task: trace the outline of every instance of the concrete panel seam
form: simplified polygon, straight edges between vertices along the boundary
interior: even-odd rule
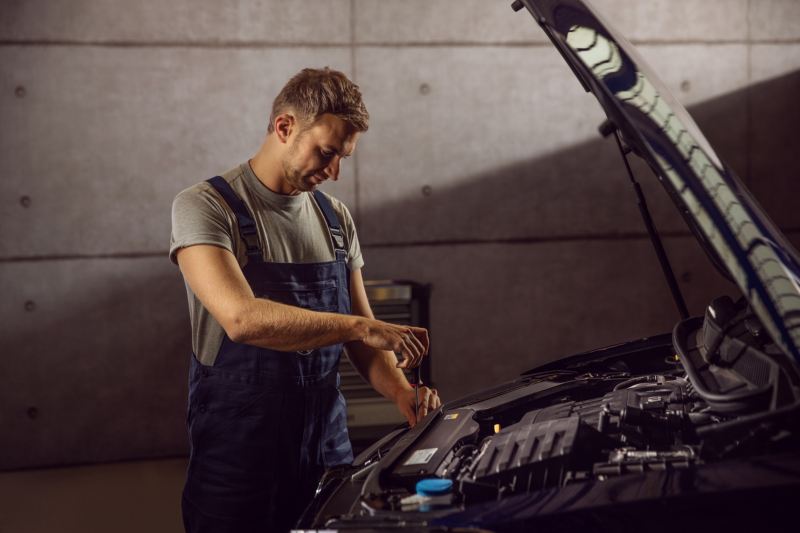
[[[294,42],[290,43],[273,41],[215,41],[211,42],[193,41],[152,41],[148,42],[130,41],[86,41],[64,40],[0,40],[0,46],[80,46],[122,48],[179,48],[224,49],[303,48],[348,48],[352,47],[397,48],[406,47],[410,48],[463,47],[512,48],[552,48],[552,44],[533,41],[502,42],[464,41],[378,42],[346,43]],[[800,44],[800,39],[737,39],[708,41],[691,39],[683,40],[669,40],[647,39],[631,41],[636,45],[706,45],[755,44]]]
[[[122,253],[100,254],[68,254],[46,255],[16,256],[0,257],[0,263],[38,262],[55,261],[83,260],[92,259],[145,259],[161,257],[168,261],[168,250],[156,252],[136,252]]]
[[[501,42],[481,41],[408,41],[404,42],[378,41],[365,41],[354,44],[357,48],[367,47],[382,48],[397,48],[406,47],[410,48],[465,47],[510,48],[552,48],[552,44],[548,42],[530,41]],[[707,40],[697,39],[638,39],[631,41],[634,45],[718,45],[745,44],[750,42],[758,44],[797,44],[800,39],[764,39],[750,40],[746,39]]]
[[[485,41],[407,41],[403,42],[363,41],[354,46],[361,47],[391,48],[400,47],[477,47],[510,48],[531,47],[552,49],[552,44],[548,42],[530,41],[499,42]],[[758,44],[797,44],[800,39],[784,39],[780,38],[772,39],[758,39],[749,41],[745,39],[725,39],[713,40],[691,39],[635,39],[631,41],[635,46],[644,45],[717,45],[746,44],[750,42]]]
[[[649,234],[642,232],[632,232],[630,233],[622,233],[587,235],[563,235],[548,237],[522,237],[503,239],[466,239],[460,240],[456,239],[424,241],[403,241],[388,243],[361,243],[362,248],[379,249],[411,247],[464,246],[462,245],[530,244],[581,242],[604,242],[649,240]],[[693,236],[689,231],[660,231],[659,235],[663,238],[684,238]],[[781,229],[786,236],[800,233],[800,227],[790,229]]]
[[[352,78],[354,83],[358,84],[356,42],[356,21],[355,0],[350,0],[350,48],[351,68]],[[356,152],[353,157],[354,201],[353,209],[355,222],[358,223],[361,219],[360,204],[359,156],[359,152]]]
[[[348,43],[300,42],[246,41],[153,41],[146,42],[134,41],[87,41],[65,40],[0,40],[0,46],[58,46],[122,48],[181,48],[204,49],[257,49],[272,48],[287,49],[300,48],[348,48],[352,45]]]
[[[630,233],[622,233],[587,235],[567,235],[532,237],[518,237],[503,239],[450,239],[423,241],[402,241],[387,243],[361,243],[362,248],[392,248],[410,246],[436,247],[441,246],[512,244],[529,244],[552,243],[584,241],[588,242],[605,241],[625,241],[649,239],[648,233],[640,232],[632,232]],[[688,232],[666,232],[660,232],[661,237],[686,237],[692,235]]]
[[[600,241],[621,241],[642,240],[650,238],[645,232],[632,232],[622,233],[587,235],[567,235],[536,237],[519,237],[504,239],[463,239],[420,241],[403,241],[384,243],[377,243],[361,242],[362,248],[379,249],[409,247],[433,247],[455,245],[529,244],[585,241],[589,242]],[[97,259],[142,259],[162,257],[167,258],[169,252],[165,250],[160,252],[140,252],[105,254],[73,254],[0,257],[0,264],[6,263],[60,261]],[[667,238],[692,236],[688,231],[661,231],[660,235]],[[782,232],[786,235],[800,234],[800,227],[796,228],[782,228]]]
[[[754,134],[752,126],[752,85],[753,81],[752,70],[752,27],[751,6],[752,0],[747,0],[746,25],[746,35],[748,43],[746,51],[746,77],[748,85],[746,89],[745,98],[745,136],[746,140],[745,153],[745,174],[744,178],[745,184],[750,185],[752,178],[752,163]]]

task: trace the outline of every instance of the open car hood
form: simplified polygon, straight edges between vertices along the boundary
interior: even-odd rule
[[[745,297],[734,303],[727,295],[712,299],[703,317],[683,317],[670,333],[594,350],[542,365],[511,381],[440,406],[412,428],[398,428],[360,454],[353,463],[328,470],[298,526],[359,531],[685,531],[773,530],[795,520],[795,504],[800,486],[800,372],[798,362],[800,307],[797,255],[710,146],[687,113],[646,68],[631,47],[580,0],[516,0],[515,9],[527,8],[548,34],[585,88],[596,96],[612,125],[604,128],[648,163],[719,270],[737,282]]]
[[[800,261],[796,252],[762,210],[731,169],[722,162],[688,113],[647,66],[630,43],[616,31],[582,0],[516,0],[514,10],[527,8],[550,38],[586,90],[592,92],[630,149],[645,160],[661,182],[698,240],[717,268],[735,282],[771,336],[784,353],[800,363]]]

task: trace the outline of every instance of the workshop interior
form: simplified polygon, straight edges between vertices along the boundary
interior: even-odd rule
[[[420,531],[558,529],[557,512],[581,486],[625,493],[624,481],[765,456],[774,461],[741,477],[763,506],[772,471],[784,471],[779,486],[800,489],[800,462],[797,458],[800,367],[793,329],[797,320],[800,166],[800,3],[793,0],[345,0],[200,2],[38,1],[0,4],[0,160],[3,194],[0,254],[3,317],[0,401],[0,532],[182,531],[180,500],[188,462],[187,393],[192,343],[185,283],[169,256],[171,202],[178,192],[252,157],[264,135],[272,99],[288,78],[306,66],[340,69],[360,87],[371,121],[337,180],[321,187],[350,208],[362,247],[367,295],[377,319],[428,328],[432,345],[421,367],[407,376],[437,389],[444,405],[414,428],[342,358],[339,369],[355,459],[351,469],[328,473],[300,525],[303,529],[376,530],[407,527]],[[702,194],[683,178],[684,169],[711,191],[708,167],[718,170],[762,232],[756,240],[774,253],[749,272],[731,246],[717,243],[727,231],[701,209]],[[571,526],[619,526],[622,511],[606,516],[581,507],[570,514]],[[621,90],[619,73],[632,64],[643,81]],[[674,128],[655,100],[660,94],[684,128]],[[686,150],[656,149],[659,130]],[[549,456],[536,456],[534,442],[553,444]],[[628,502],[631,515],[644,516],[650,508]],[[673,496],[689,511],[679,486]]]

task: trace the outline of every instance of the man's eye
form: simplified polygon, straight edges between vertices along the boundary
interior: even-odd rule
[[[333,152],[322,151],[320,152],[322,156],[322,157],[328,159],[332,158],[334,154]]]

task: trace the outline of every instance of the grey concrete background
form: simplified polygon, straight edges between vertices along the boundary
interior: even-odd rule
[[[179,190],[246,160],[261,143],[272,98],[288,77],[304,66],[330,66],[347,72],[361,87],[372,116],[371,127],[339,182],[325,187],[352,207],[366,256],[366,278],[402,278],[432,283],[433,379],[446,400],[514,376],[521,370],[583,350],[670,330],[677,316],[644,231],[616,149],[595,132],[604,115],[592,97],[586,94],[528,14],[511,12],[509,0],[240,0],[233,2],[82,0],[5,0],[0,7],[0,265],[3,357],[0,361],[0,469],[178,455],[186,452],[184,417],[189,334],[185,295],[179,272],[167,259],[171,199]],[[800,104],[800,2],[787,0],[596,0],[594,5],[632,41],[693,115],[718,151],[795,242],[800,240],[797,192]],[[636,168],[692,311],[698,314],[711,296],[732,290],[711,268],[643,164]]]

